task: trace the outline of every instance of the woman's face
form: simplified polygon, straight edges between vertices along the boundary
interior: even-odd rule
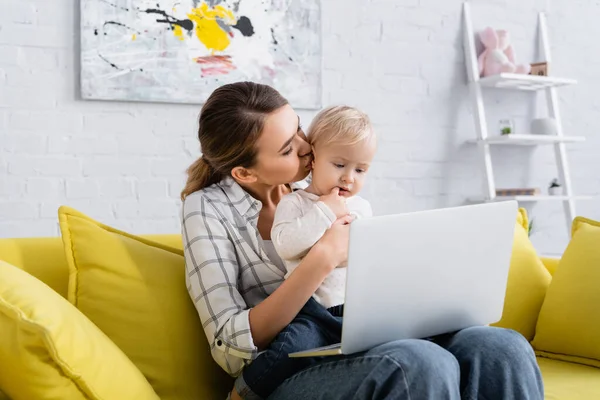
[[[311,165],[311,148],[307,142],[306,137],[299,123],[299,118],[290,105],[286,105],[266,116],[265,122],[263,131],[256,144],[258,151],[256,164],[251,168],[258,178],[258,182],[267,185],[277,185],[295,182],[304,179],[310,171]]]

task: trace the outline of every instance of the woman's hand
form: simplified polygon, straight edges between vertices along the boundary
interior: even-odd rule
[[[250,309],[249,318],[253,339],[256,346],[261,350],[267,347],[277,334],[289,324],[318,288],[326,277],[337,267],[345,264],[347,260],[350,224],[354,217],[346,215],[335,222],[312,248],[288,278],[266,299],[254,307]]]
[[[242,400],[241,396],[237,393],[236,389],[235,388],[231,391],[231,395],[230,399],[233,400]]]
[[[350,215],[345,215],[342,217],[337,219],[321,238],[313,247],[314,251],[318,252],[328,266],[332,269],[339,266],[346,266],[348,254],[350,224],[354,219],[354,217]]]
[[[347,214],[337,219],[332,225],[340,224],[343,225],[347,225],[351,223],[355,218],[355,216],[350,214]]]

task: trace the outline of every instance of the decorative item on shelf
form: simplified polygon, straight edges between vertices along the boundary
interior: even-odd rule
[[[501,196],[503,197],[508,196],[530,196],[539,195],[541,192],[539,188],[508,188],[504,189],[496,189],[496,196]]]
[[[532,237],[531,236],[533,232],[534,224],[534,220],[532,217],[529,221],[528,226],[528,237]]]
[[[558,181],[558,179],[554,178],[551,182],[548,188],[548,194],[554,196],[563,194],[563,190],[562,186]]]
[[[503,119],[499,120],[499,130],[501,135],[506,135],[510,134],[514,132],[514,125],[512,120],[510,119]]]
[[[504,73],[528,74],[530,71],[530,64],[516,64],[515,58],[515,52],[510,42],[509,33],[505,30],[495,30],[490,27],[488,27],[479,34],[480,40],[486,49],[478,57],[479,72],[482,77]]]
[[[547,135],[557,135],[557,127],[556,120],[552,118],[538,118],[532,120],[530,129],[532,134]]]
[[[548,63],[546,62],[540,62],[536,63],[531,63],[530,66],[530,75],[544,76],[548,76]]]

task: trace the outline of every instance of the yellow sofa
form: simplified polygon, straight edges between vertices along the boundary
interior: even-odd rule
[[[0,259],[18,267],[42,281],[66,299],[69,273],[63,245],[61,238],[20,238],[18,239],[0,239]],[[580,400],[600,399],[600,369],[588,366],[573,363],[542,358],[537,358],[543,375],[547,399],[565,399]],[[181,249],[181,240],[179,235],[147,235],[146,238]],[[543,262],[550,273],[554,272],[558,263],[557,259],[544,258]],[[231,382],[227,382],[227,387],[223,387],[223,394],[230,388]],[[217,367],[215,363],[215,378],[218,374]],[[197,340],[206,340],[203,336]],[[600,347],[600,337],[597,343]]]

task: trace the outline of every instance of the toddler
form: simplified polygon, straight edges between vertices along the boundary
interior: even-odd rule
[[[276,210],[271,235],[272,244],[283,261],[287,271],[286,278],[290,275],[310,249],[336,220],[350,215],[355,218],[368,217],[372,214],[370,204],[358,195],[363,185],[376,149],[376,140],[368,116],[355,108],[344,106],[324,108],[314,119],[308,131],[308,138],[314,154],[311,184],[304,190],[298,190],[283,197]],[[317,362],[319,358],[288,358],[289,353],[340,343],[345,289],[346,268],[335,268],[323,282],[292,322],[278,334],[269,347],[244,369],[236,384],[240,396],[247,399],[266,398],[287,378]]]
[[[298,266],[302,258],[336,220],[347,215],[355,217],[368,217],[372,215],[370,204],[358,195],[362,187],[376,148],[376,140],[367,115],[354,108],[342,106],[328,108],[319,113],[309,128],[308,137],[312,147],[314,157],[311,184],[304,190],[298,190],[286,196],[280,201],[275,214],[271,237],[275,248],[285,264],[287,272],[286,277]],[[327,309],[344,303],[346,268],[336,268],[325,280],[312,297]]]

